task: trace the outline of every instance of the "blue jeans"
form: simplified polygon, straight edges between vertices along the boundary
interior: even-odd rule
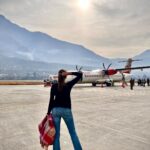
[[[57,107],[52,109],[52,113],[54,120],[56,131],[56,135],[55,140],[53,146],[53,150],[61,150],[60,147],[60,128],[61,118],[63,118],[66,124],[69,131],[69,133],[71,137],[72,142],[74,147],[74,150],[82,150],[82,148],[79,140],[75,130],[74,122],[71,109],[65,108]]]

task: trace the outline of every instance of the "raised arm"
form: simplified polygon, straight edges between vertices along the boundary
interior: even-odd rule
[[[82,72],[70,72],[70,75],[75,75],[76,77],[72,80],[67,83],[70,87],[73,87],[81,78],[82,80]]]

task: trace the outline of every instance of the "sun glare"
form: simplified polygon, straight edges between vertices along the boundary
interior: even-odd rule
[[[83,10],[87,10],[89,8],[90,2],[89,0],[79,0],[79,7]]]

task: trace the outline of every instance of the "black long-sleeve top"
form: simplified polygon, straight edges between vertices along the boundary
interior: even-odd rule
[[[72,88],[82,77],[82,73],[80,72],[73,72],[70,74],[77,76],[74,79],[66,83],[62,90],[63,91],[58,91],[58,83],[52,85],[50,93],[50,99],[49,103],[48,110],[47,114],[51,114],[50,113],[52,109],[52,108],[57,107],[70,108],[71,110],[71,100],[70,93]]]

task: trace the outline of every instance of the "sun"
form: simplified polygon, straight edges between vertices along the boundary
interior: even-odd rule
[[[88,9],[90,5],[90,1],[88,0],[79,0],[79,7],[83,10],[87,10]]]

